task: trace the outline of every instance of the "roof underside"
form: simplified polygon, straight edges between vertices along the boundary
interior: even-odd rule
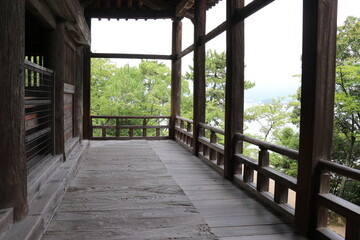
[[[87,17],[98,18],[133,19],[152,19],[175,18],[187,17],[191,19],[193,18],[194,10],[194,0],[79,0],[85,6],[85,14]],[[209,9],[217,4],[221,0],[207,0],[207,9]]]

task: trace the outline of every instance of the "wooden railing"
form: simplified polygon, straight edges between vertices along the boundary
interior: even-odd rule
[[[297,151],[263,141],[238,133],[234,137],[234,142],[246,142],[259,147],[258,160],[249,157],[239,153],[234,153],[234,163],[236,167],[235,170],[234,181],[242,187],[246,189],[262,200],[264,202],[283,215],[290,219],[293,219],[295,212],[294,206],[290,206],[288,203],[288,199],[289,189],[296,191],[297,181],[296,179],[281,172],[273,168],[269,164],[269,151],[277,153],[290,158],[298,160],[299,155]],[[270,180],[274,180],[274,188],[270,190]]]
[[[199,139],[199,155],[198,153],[199,158],[212,167],[221,174],[223,174],[224,164],[224,146],[218,143],[218,138],[217,134],[224,136],[225,134],[224,130],[208,125],[203,123],[199,123],[199,132],[200,130]]]
[[[193,121],[182,117],[177,116],[176,118],[175,131],[175,138],[178,143],[190,151],[192,151],[193,147]]]
[[[170,116],[91,116],[91,139],[96,140],[116,140],[139,139],[150,139],[154,140],[167,139],[169,138],[169,122]],[[96,132],[97,128],[100,131]]]
[[[276,153],[298,161],[300,152],[277,145],[238,133],[234,135],[233,144],[241,144],[245,142],[251,145],[255,145],[259,148],[258,159],[254,159],[241,153],[236,153],[234,148],[233,162],[235,170],[233,178],[233,182],[249,192],[283,216],[292,221],[294,220],[295,212],[302,210],[295,209],[295,203],[297,187],[297,179],[275,169],[270,166],[270,152]],[[345,239],[329,229],[327,211],[330,210],[346,219],[346,227],[345,240],[360,239],[360,232],[359,228],[360,218],[360,207],[330,193],[328,186],[323,187],[319,182],[320,189],[328,189],[316,194],[316,209],[318,218],[316,225],[316,239],[329,239],[334,240]],[[203,123],[198,123],[199,135],[199,150],[198,154],[199,158],[212,167],[223,176],[224,172],[224,146],[218,142],[219,135],[224,135],[225,131]],[[360,182],[360,170],[355,169],[338,164],[331,161],[321,160],[317,166],[318,181],[321,181],[321,175],[337,174]],[[194,142],[193,135],[193,121],[182,117],[177,117],[175,130],[176,132],[175,137],[177,141],[181,145],[192,151]],[[329,183],[326,180],[325,185]]]
[[[323,193],[319,193],[316,198],[318,214],[317,225],[317,239],[339,239],[339,235],[335,233],[327,228],[327,210],[330,210],[343,217],[346,219],[345,239],[347,240],[360,239],[360,206],[351,203],[341,198],[330,193],[326,192],[327,186],[325,186],[325,190]],[[360,170],[355,169],[326,160],[320,160],[317,166],[319,175],[316,179],[321,179],[321,175],[329,175],[329,172],[358,181],[360,181]],[[319,183],[320,189],[323,189],[322,182]],[[325,209],[325,214],[321,214],[321,211]]]

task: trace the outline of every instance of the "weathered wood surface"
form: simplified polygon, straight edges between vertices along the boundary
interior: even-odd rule
[[[24,126],[25,112],[23,101],[24,101],[24,83],[23,78],[25,73],[23,64],[25,43],[25,5],[24,1],[1,0],[0,3],[0,64],[1,68],[0,75],[0,107],[1,111],[0,118],[0,160],[1,164],[0,171],[0,209],[9,208],[14,207],[14,214],[16,221],[25,216],[27,212],[27,203],[26,199],[27,195],[27,183],[25,141],[25,130]]]
[[[174,180],[155,153],[146,141],[109,141],[105,142],[93,142],[88,156],[85,161],[81,163],[80,169],[76,177],[72,182],[57,213],[43,238],[44,240],[69,239],[172,239],[217,239],[210,231],[208,226],[201,215]]]
[[[175,142],[169,140],[159,142],[154,140],[150,144],[161,160],[164,164],[168,171],[183,190],[210,227],[210,230],[221,239],[228,240],[232,239],[249,240],[272,239],[283,240],[281,239],[294,240],[299,240],[304,238],[295,234],[293,229],[280,218],[274,214],[260,203],[245,192],[239,189],[216,173],[213,169],[206,165],[199,159],[193,156],[186,150],[182,148]]]
[[[85,161],[81,163],[80,169],[76,177],[72,182],[58,210],[43,239],[44,240],[71,239],[167,239],[240,239],[244,240],[273,239],[301,240],[305,238],[295,235],[292,228],[279,217],[275,215],[252,197],[221,177],[200,160],[171,140],[161,141],[142,141],[119,141],[93,142],[88,156]]]

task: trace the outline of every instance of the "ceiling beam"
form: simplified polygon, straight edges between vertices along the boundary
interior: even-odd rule
[[[103,18],[124,19],[161,19],[174,18],[174,12],[172,11],[157,11],[148,9],[144,9],[130,8],[132,9],[125,8],[115,9],[109,8],[111,9],[89,9],[85,10],[85,16],[93,18]]]
[[[189,10],[190,9],[192,8],[194,4],[194,0],[182,0],[176,7],[175,13],[176,17],[181,17],[185,16],[185,15]]]

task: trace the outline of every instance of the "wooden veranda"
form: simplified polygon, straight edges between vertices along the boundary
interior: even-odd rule
[[[360,240],[360,207],[330,193],[329,181],[330,173],[360,181],[360,171],[331,161],[335,76],[337,0],[303,0],[303,15],[300,131],[299,152],[246,136],[243,131],[244,111],[244,20],[262,10],[275,0],[255,0],[245,5],[245,0],[226,0],[226,20],[206,34],[206,10],[217,5],[218,0],[0,0],[0,111],[0,239],[95,239],[132,239],[170,239],[174,238],[201,239],[304,239],[337,239]],[[91,58],[171,59],[171,116],[91,116],[90,106]],[[173,24],[172,39],[172,52],[167,55],[120,53],[91,53],[91,18],[120,19],[171,19]],[[205,124],[205,48],[207,43],[226,31],[226,90],[225,129],[219,129]],[[193,119],[181,117],[181,58],[194,52]],[[272,168],[269,163],[269,152],[275,152],[298,161],[298,179],[293,178]],[[328,227],[328,210],[343,216],[346,220],[345,237],[340,237]],[[190,18],[194,26],[194,44],[182,48],[182,18]],[[259,149],[257,160],[243,154],[242,147],[245,142]],[[95,118],[111,119],[114,124],[95,125]],[[128,119],[137,119],[142,123],[137,125],[121,124]],[[159,119],[160,125],[149,125],[150,119]],[[224,146],[216,142],[220,134],[225,139]],[[295,203],[289,200],[289,194],[296,194]],[[101,131],[101,136],[93,136],[93,130]],[[168,134],[163,137],[161,129],[168,129]],[[108,129],[116,134],[108,137]],[[128,131],[125,137],[120,132]],[[133,133],[143,131],[140,136]]]

